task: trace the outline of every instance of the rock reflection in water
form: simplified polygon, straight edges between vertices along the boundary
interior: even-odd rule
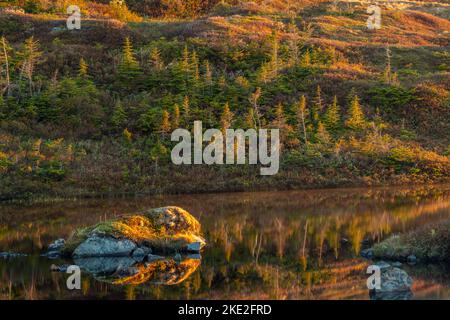
[[[165,285],[175,285],[180,283],[187,279],[201,265],[200,255],[190,255],[178,260],[171,258],[161,257],[161,259],[154,260],[146,262],[138,262],[128,257],[113,257],[87,258],[75,259],[74,263],[80,267],[84,271],[92,275],[96,280],[116,285],[138,285],[146,283]]]

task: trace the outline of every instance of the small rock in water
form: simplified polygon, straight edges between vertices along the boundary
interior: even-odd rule
[[[379,261],[374,264],[380,268],[380,270],[391,268],[391,265],[388,263],[384,261]]]
[[[416,256],[413,255],[409,255],[407,258],[407,263],[413,265],[417,263],[417,260]]]
[[[60,251],[64,246],[65,244],[65,240],[61,238],[62,239],[59,239],[50,244],[48,248],[48,252],[56,251]]]
[[[381,277],[380,282],[381,288],[372,290],[370,295],[372,299],[381,300],[396,300],[411,299],[413,295],[412,294],[411,289],[413,281],[411,277],[403,270],[395,267],[385,267],[381,269]],[[384,262],[384,266],[389,264]]]
[[[366,249],[361,251],[360,255],[365,258],[370,259],[374,258],[373,257],[373,249],[369,248],[371,249]]]
[[[60,252],[58,251],[53,251],[40,255],[42,256],[52,260],[60,258]]]
[[[134,250],[132,254],[133,259],[139,262],[140,262],[144,259],[146,255],[145,251],[141,248],[138,248]]]
[[[58,266],[54,264],[52,264],[50,268],[51,271],[54,272],[66,272],[69,266],[70,265],[64,265]]]
[[[28,255],[21,253],[19,253],[3,252],[0,253],[0,258],[7,259],[13,258],[24,257]]]
[[[190,252],[200,252],[202,248],[202,243],[200,242],[194,242],[187,245],[187,251]]]
[[[402,265],[402,263],[397,261],[391,264],[393,265],[391,266],[396,267],[401,267]]]
[[[181,261],[182,258],[180,254],[178,253],[174,256],[174,260],[179,261]]]

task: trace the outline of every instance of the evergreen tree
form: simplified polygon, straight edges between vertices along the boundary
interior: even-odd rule
[[[288,142],[288,138],[292,130],[292,128],[288,125],[284,111],[283,105],[280,103],[276,106],[275,113],[275,119],[272,121],[271,126],[275,129],[279,129],[280,131],[280,137],[282,145],[283,145]]]
[[[231,127],[233,119],[233,114],[230,110],[229,105],[230,104],[226,103],[220,119],[222,133],[225,134],[225,131]]]
[[[189,57],[190,55],[189,50],[187,45],[185,45],[182,55],[182,59],[181,63],[182,69],[185,74],[189,74],[190,70],[190,66]]]
[[[300,131],[302,131],[303,135],[303,139],[306,145],[307,144],[308,144],[307,132],[306,125],[306,119],[308,115],[308,112],[306,102],[306,97],[303,95],[300,100],[296,107],[295,111],[296,115],[297,123],[299,127]]]
[[[163,110],[162,115],[161,123],[159,129],[160,132],[162,133],[163,137],[170,132],[171,128],[170,119],[169,111],[168,113],[166,110]]]
[[[184,124],[187,126],[189,125],[190,117],[190,104],[189,97],[187,96],[185,96],[182,107],[183,113]]]
[[[327,110],[324,117],[324,123],[327,129],[335,133],[339,128],[340,120],[340,108],[337,101],[337,96],[334,96],[333,102],[332,104]]]
[[[132,43],[129,37],[126,37],[124,41],[124,42],[122,50],[122,58],[121,62],[119,66],[119,73],[127,78],[131,78],[138,74],[140,70],[139,65],[134,55],[134,53]]]
[[[174,130],[179,128],[180,124],[180,109],[178,104],[175,104],[172,119],[172,129]]]
[[[78,76],[82,78],[87,77],[88,75],[88,66],[84,58],[80,58],[78,73]]]
[[[272,44],[271,63],[271,70],[274,78],[278,77],[279,66],[280,68],[279,53],[279,39],[278,35],[275,31],[272,35]]]
[[[117,128],[121,128],[122,127],[126,124],[127,120],[127,115],[120,100],[120,98],[116,103],[112,116],[111,121],[113,125]]]
[[[348,128],[355,130],[363,129],[364,128],[366,123],[364,115],[361,107],[359,101],[359,96],[355,95],[349,109],[349,113],[348,118],[345,123]]]
[[[150,63],[153,69],[157,71],[161,71],[164,67],[164,64],[161,57],[161,54],[158,48],[157,47],[153,47],[150,53],[149,59],[150,61]]]
[[[219,87],[221,90],[225,90],[227,86],[227,82],[225,76],[223,75],[221,76],[220,77],[218,83]]]
[[[257,128],[255,124],[256,122],[255,118],[254,109],[252,108],[250,108],[247,113],[244,119],[244,123],[246,127],[246,128],[251,129],[255,129]]]
[[[200,78],[199,67],[199,60],[196,51],[193,51],[191,59],[191,69],[193,70],[194,76],[194,86],[197,86],[199,83]]]
[[[325,144],[329,144],[331,140],[331,138],[327,130],[324,125],[321,121],[319,121],[316,136],[317,140],[321,143]]]
[[[270,69],[270,64],[266,62],[262,64],[258,72],[257,77],[257,81],[261,83],[266,84],[271,80]]]
[[[311,66],[311,57],[309,49],[307,49],[304,53],[301,58],[301,62],[300,63],[302,67],[307,67]]]
[[[208,60],[205,60],[204,62],[204,66],[205,72],[204,77],[205,85],[209,87],[211,87],[213,83],[213,77],[212,70],[210,64]]]

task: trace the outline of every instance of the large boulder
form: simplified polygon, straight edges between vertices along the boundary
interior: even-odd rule
[[[134,242],[127,239],[117,239],[112,237],[104,236],[100,236],[94,235],[89,237],[74,250],[73,255],[75,257],[116,257],[129,256],[137,246]]]
[[[77,230],[72,235],[66,242],[62,251],[65,256],[89,257],[116,256],[131,256],[136,248],[143,248],[145,253],[150,250],[152,252],[198,252],[205,246],[205,241],[201,234],[201,225],[191,214],[179,207],[162,207],[164,208],[151,209],[138,214],[122,216],[116,219],[103,222],[93,226]]]

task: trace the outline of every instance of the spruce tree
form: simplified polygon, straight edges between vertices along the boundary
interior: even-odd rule
[[[129,37],[126,37],[123,44],[122,53],[122,58],[121,62],[119,66],[119,73],[123,76],[128,79],[132,78],[137,75],[140,71],[139,65],[135,57],[133,48],[132,43]]]
[[[180,124],[180,109],[178,104],[175,104],[174,107],[172,119],[172,129],[174,130],[179,128]]]
[[[306,119],[308,115],[308,112],[306,102],[306,97],[303,95],[300,100],[296,107],[295,111],[296,115],[297,123],[299,127],[299,132],[300,130],[303,134],[303,139],[306,145],[307,144],[308,144],[307,132],[306,125]]]
[[[150,63],[153,69],[157,71],[161,71],[164,67],[164,64],[161,57],[161,54],[158,48],[157,47],[153,47],[150,53],[149,59],[150,61]]]
[[[111,121],[113,125],[117,128],[120,128],[124,126],[127,121],[127,115],[120,100],[119,99],[116,103],[112,116]]]
[[[331,139],[331,138],[327,130],[324,125],[321,121],[319,121],[316,135],[316,139],[321,143],[326,144],[330,143]]]
[[[189,57],[190,55],[189,50],[187,45],[185,45],[182,55],[182,59],[181,63],[182,69],[185,74],[188,74],[190,71],[190,66]]]
[[[324,123],[327,129],[335,133],[339,128],[340,120],[340,108],[337,101],[337,96],[334,96],[333,102],[332,104],[327,110],[324,117]]]
[[[256,121],[254,111],[254,109],[250,107],[244,119],[244,122],[247,129],[255,129],[258,127],[255,125]]]
[[[233,119],[233,114],[230,110],[229,105],[230,104],[226,103],[222,112],[220,120],[222,133],[225,134],[225,131],[231,127]]]
[[[209,87],[212,86],[213,80],[213,76],[211,66],[208,60],[205,60],[204,65],[205,72],[204,77],[205,85]]]
[[[182,108],[183,112],[183,116],[184,124],[187,126],[189,126],[190,116],[190,101],[188,96],[185,96],[183,102]]]
[[[287,141],[290,134],[292,130],[291,126],[288,125],[284,111],[283,105],[280,103],[276,106],[275,113],[275,118],[272,122],[271,125],[273,129],[279,129],[280,133],[280,137],[282,145],[283,145],[288,142]]]
[[[169,112],[163,109],[161,123],[159,129],[160,132],[162,133],[163,137],[170,132],[171,129],[170,118]]]
[[[307,49],[302,56],[301,59],[300,65],[303,67],[307,67],[311,66],[311,57],[309,49]]]
[[[272,44],[271,63],[271,69],[273,77],[276,78],[278,75],[278,71],[280,66],[279,55],[279,42],[278,35],[275,31],[272,35]]]
[[[199,82],[200,78],[199,65],[199,60],[196,51],[193,51],[191,58],[191,70],[193,70],[194,78],[194,86],[197,86]]]
[[[80,58],[78,73],[78,76],[82,78],[84,78],[88,76],[88,66],[84,58]]]
[[[359,130],[364,128],[366,123],[365,119],[364,114],[360,105],[359,100],[359,96],[355,95],[349,109],[348,119],[346,120],[345,125],[349,128],[355,130]]]

